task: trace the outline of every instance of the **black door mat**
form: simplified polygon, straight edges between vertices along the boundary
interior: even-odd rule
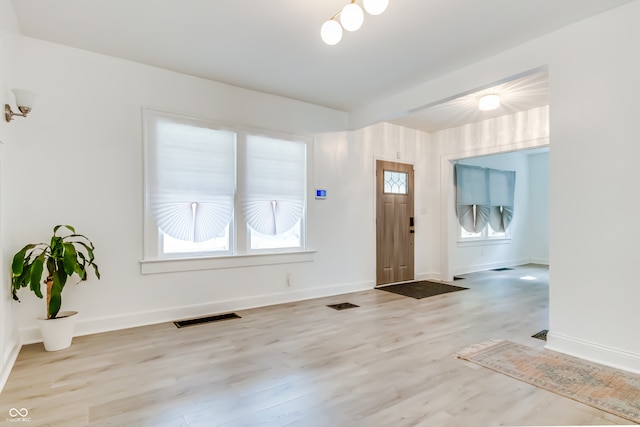
[[[341,310],[359,307],[360,306],[347,302],[343,302],[345,303],[341,303],[329,305],[326,306],[337,310]]]
[[[242,317],[234,313],[229,313],[225,314],[211,316],[192,319],[177,321],[174,322],[175,326],[179,328],[213,322],[232,319],[237,319]]]
[[[415,281],[417,282],[412,282],[394,285],[385,286],[377,288],[377,289],[398,294],[416,299],[420,299],[437,295],[464,290],[469,289],[467,288],[435,282],[425,281]]]
[[[498,272],[501,271],[506,271],[513,270],[513,268],[504,267],[502,268],[491,269],[490,271],[494,271]]]
[[[548,330],[545,329],[531,336],[534,338],[542,340],[547,341],[547,336]]]

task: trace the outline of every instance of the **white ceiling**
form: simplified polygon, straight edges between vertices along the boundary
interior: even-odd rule
[[[364,26],[355,33],[345,32],[342,41],[334,46],[326,46],[319,37],[320,25],[347,4],[348,0],[256,0],[250,1],[188,0],[12,0],[24,35],[139,62],[217,81],[346,111],[350,111],[529,40],[561,27],[633,0],[391,0],[387,12],[378,16],[365,16]],[[471,98],[445,103],[428,115],[430,109],[419,112],[421,120],[405,119],[408,126],[427,129],[442,128],[442,123],[458,123],[465,120],[477,120],[478,116],[463,108]],[[523,83],[535,88],[536,100],[529,104],[521,98],[508,107],[514,109],[546,101],[540,90],[545,83],[539,75]],[[503,89],[508,89],[511,83],[505,82]]]
[[[434,105],[416,110],[407,115],[390,121],[405,127],[433,132],[508,114],[519,112],[549,104],[548,77],[546,68],[529,72],[479,90],[466,94],[460,94]],[[500,105],[497,109],[489,111],[481,111],[478,107],[479,100],[483,95],[496,94],[500,96]]]

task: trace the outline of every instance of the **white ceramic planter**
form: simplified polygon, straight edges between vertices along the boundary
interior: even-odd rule
[[[55,319],[38,318],[41,334],[46,352],[47,351],[56,351],[68,348],[71,344],[75,329],[78,317],[78,311],[61,311]]]

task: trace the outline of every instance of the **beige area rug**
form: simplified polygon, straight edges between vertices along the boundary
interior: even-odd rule
[[[547,350],[540,350],[505,340],[493,340],[470,347],[456,354],[455,356],[538,387],[640,424],[640,376],[559,353]]]

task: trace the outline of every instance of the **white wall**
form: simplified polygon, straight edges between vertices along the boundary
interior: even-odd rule
[[[422,182],[416,154],[417,147],[428,145],[428,133],[408,129],[386,123],[382,123],[359,131],[324,134],[316,137],[315,186],[328,189],[327,200],[311,201],[316,210],[314,220],[309,222],[310,239],[314,242],[313,247],[319,249],[316,260],[318,268],[330,270],[319,274],[319,284],[338,284],[349,278],[348,282],[365,282],[370,289],[375,285],[376,258],[375,209],[375,159],[383,159],[416,165],[415,190],[416,212],[420,212],[421,203],[427,188]],[[416,276],[421,275],[426,270],[425,240],[418,237],[424,232],[420,219],[416,219]]]
[[[637,52],[640,35],[640,0],[557,32],[553,41],[572,49],[564,52],[550,50],[551,131],[554,147],[550,154],[550,259],[552,283],[550,290],[550,328],[549,347],[628,368],[640,372],[640,342],[638,336],[640,289],[636,280],[640,237],[640,228],[636,226],[640,204],[637,197],[640,172],[637,163],[640,153],[638,139],[640,57]]]
[[[532,154],[528,156],[529,178],[529,203],[528,242],[530,261],[534,263],[543,264],[549,264],[549,152],[543,153]]]
[[[550,134],[552,149],[549,155],[549,202],[550,332],[547,346],[555,350],[640,372],[640,345],[634,325],[640,323],[640,313],[636,307],[640,297],[640,287],[634,283],[640,230],[635,226],[639,203],[634,198],[640,178],[636,160],[640,157],[640,146],[637,142],[640,90],[637,78],[640,73],[640,58],[637,54],[637,42],[640,38],[640,0],[636,0],[620,7],[569,26],[393,96],[351,113],[351,126],[356,127],[453,96],[541,66],[548,66],[550,90]],[[441,256],[441,272],[447,268]]]
[[[14,37],[19,46],[23,85],[39,93],[36,108],[16,132],[21,142],[6,147],[6,176],[20,177],[20,188],[9,189],[4,201],[11,207],[6,216],[5,253],[14,253],[26,243],[48,239],[54,224],[69,223],[94,241],[102,278],[78,285],[69,284],[63,296],[63,308],[80,310],[82,319],[77,332],[82,334],[342,292],[372,288],[375,280],[374,159],[381,158],[416,163],[416,146],[427,143],[428,134],[384,123],[354,132],[322,132],[346,127],[346,113],[250,91],[24,37]],[[316,252],[309,262],[160,274],[141,275],[139,261],[142,256],[143,175],[141,107],[145,105],[195,116],[296,133],[315,134],[312,187],[324,187],[329,191],[327,200],[309,199],[308,226],[308,246]],[[23,303],[15,308],[24,343],[39,340],[35,318],[44,312],[44,304],[28,292],[22,292]],[[416,247],[422,261],[426,258],[419,243]],[[291,276],[291,286],[287,286],[286,276]]]
[[[12,124],[5,123],[3,113],[0,119],[0,390],[2,389],[19,350],[19,345],[12,311],[13,307],[10,291],[10,266],[4,243],[7,228],[6,213],[9,208],[5,195],[12,182],[5,173],[6,162],[5,155],[5,146],[16,143],[14,136]],[[0,106],[4,107],[5,103],[11,104],[16,111],[13,95],[10,91],[9,83],[14,79],[15,71],[12,66],[15,61],[15,48],[10,42],[11,35],[19,33],[19,29],[11,1],[7,0],[0,0]]]
[[[12,1],[10,0],[0,0],[0,34],[20,34],[20,28],[15,12]]]

